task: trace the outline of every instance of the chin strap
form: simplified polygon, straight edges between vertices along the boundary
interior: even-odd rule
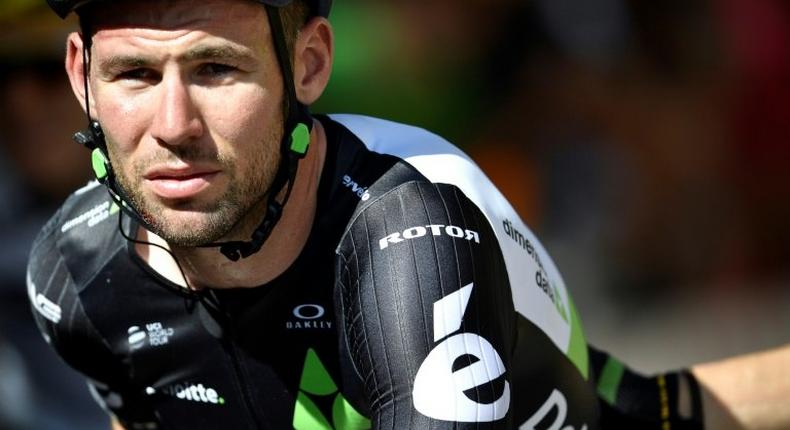
[[[73,135],[73,140],[91,150],[91,162],[95,177],[99,182],[105,186],[111,198],[118,206],[122,211],[142,225],[150,231],[156,231],[153,227],[138,210],[134,208],[128,195],[124,190],[117,182],[112,166],[109,161],[106,148],[106,144],[103,132],[99,123],[95,121],[91,121],[88,130],[80,131]]]
[[[281,144],[282,159],[277,173],[269,191],[266,212],[262,221],[253,233],[250,241],[233,241],[207,244],[200,247],[218,247],[224,256],[233,261],[248,257],[259,251],[270,235],[282,215],[283,210],[289,199],[295,180],[299,160],[304,158],[308,148],[313,121],[307,106],[299,102],[296,95],[291,64],[291,57],[285,42],[285,35],[278,8],[266,4],[266,9],[275,50],[282,74],[286,100],[288,105],[287,117],[284,122],[284,133]],[[288,186],[281,202],[276,201],[284,186]]]
[[[275,226],[280,219],[285,205],[288,201],[294,185],[299,159],[304,157],[304,152],[298,153],[293,150],[294,142],[305,140],[304,136],[292,136],[297,133],[303,134],[306,128],[298,127],[287,140],[291,143],[288,152],[283,156],[277,173],[270,189],[267,200],[266,212],[262,221],[252,234],[251,241],[233,241],[204,244],[199,247],[219,247],[220,252],[231,261],[237,261],[242,258],[248,257],[259,251],[272,232]],[[281,201],[277,201],[277,197],[285,186],[285,194]],[[309,130],[306,137],[309,142]]]
[[[150,231],[156,231],[153,227],[137,209],[132,205],[129,196],[117,182],[108,154],[105,136],[100,123],[92,118],[89,97],[89,71],[91,67],[91,59],[89,53],[92,45],[91,32],[92,25],[85,16],[80,18],[84,43],[82,51],[83,65],[83,86],[85,97],[85,107],[88,120],[88,126],[86,130],[76,132],[73,136],[73,140],[91,150],[91,163],[94,174],[97,180],[106,187],[111,198],[119,207],[122,211],[142,225]]]

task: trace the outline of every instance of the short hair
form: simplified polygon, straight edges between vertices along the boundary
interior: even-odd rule
[[[293,62],[294,48],[301,29],[310,17],[310,8],[306,0],[294,0],[287,5],[279,8],[281,20],[283,27],[283,37],[292,62]],[[78,13],[80,29],[86,48],[90,48],[92,36],[95,31],[90,10],[90,5],[80,13]]]
[[[292,69],[294,61],[294,48],[300,32],[303,27],[311,15],[311,10],[306,0],[294,0],[286,6],[279,8],[283,31],[283,36],[289,57]],[[89,63],[90,61],[90,50],[92,43],[92,36],[95,30],[91,19],[92,15],[88,6],[84,12],[78,14],[79,18],[80,30],[83,39],[85,54]],[[290,105],[289,97],[284,94],[282,106],[284,118],[289,117]]]
[[[310,17],[310,8],[305,0],[294,0],[288,5],[280,8],[280,14],[284,33],[283,35],[290,58],[292,63],[293,61],[295,43],[298,38],[300,31]]]

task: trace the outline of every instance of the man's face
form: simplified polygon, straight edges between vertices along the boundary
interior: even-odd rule
[[[163,238],[175,246],[190,246],[219,240],[246,239],[262,217],[266,194],[274,177],[279,159],[279,144],[282,133],[282,79],[272,48],[268,24],[263,7],[253,2],[234,0],[122,1],[97,12],[91,59],[90,85],[94,112],[106,134],[110,156],[117,178],[135,206]]]

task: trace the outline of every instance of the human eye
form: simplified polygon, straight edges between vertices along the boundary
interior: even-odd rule
[[[160,74],[152,69],[142,68],[134,68],[127,70],[121,71],[116,75],[116,79],[121,81],[125,81],[145,83],[150,83],[158,81],[160,78]]]
[[[239,69],[233,65],[218,63],[207,63],[200,66],[198,72],[199,75],[205,77],[225,77],[235,72]]]

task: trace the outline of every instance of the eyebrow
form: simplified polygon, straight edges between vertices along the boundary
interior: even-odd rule
[[[253,55],[249,50],[227,45],[201,45],[189,50],[179,58],[182,61],[188,61],[223,60],[228,60],[236,62],[247,62],[253,59]]]
[[[102,60],[98,64],[98,70],[101,72],[111,72],[117,70],[129,69],[146,67],[157,62],[151,57],[127,55],[114,55],[110,57]]]
[[[189,50],[177,58],[179,62],[205,61],[208,60],[220,60],[229,61],[237,63],[247,63],[254,60],[253,54],[247,50],[225,45],[202,45]],[[138,55],[113,55],[108,58],[101,60],[98,65],[98,70],[102,72],[148,67],[159,62],[153,57]]]

